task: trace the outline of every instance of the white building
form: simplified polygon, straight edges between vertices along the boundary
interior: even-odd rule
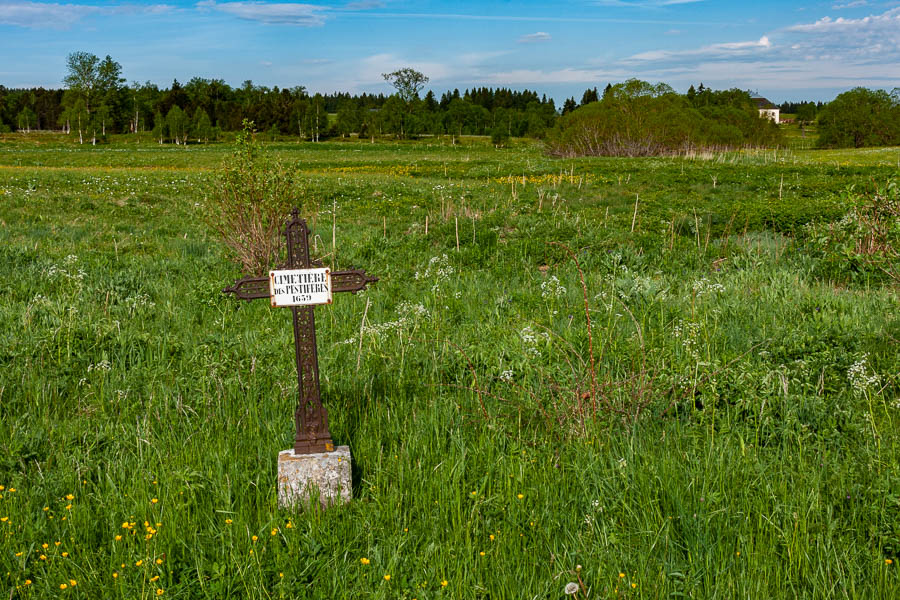
[[[753,97],[752,100],[756,103],[760,116],[771,120],[778,125],[780,122],[780,109],[766,98],[762,97]]]

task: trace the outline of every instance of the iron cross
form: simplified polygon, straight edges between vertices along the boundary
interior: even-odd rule
[[[295,436],[294,451],[297,455],[333,451],[334,447],[328,425],[327,409],[321,404],[314,311],[314,306],[292,306],[294,338],[299,397],[299,404],[295,413]],[[308,241],[310,231],[304,219],[300,218],[298,209],[294,208],[285,226],[287,257],[283,269],[303,269],[323,267],[321,260],[310,258]],[[237,298],[248,301],[263,298],[270,298],[270,277],[244,277],[222,291],[226,293],[233,293]],[[370,276],[363,269],[330,272],[333,292],[348,292],[355,293],[366,288],[368,284],[378,281],[377,277]]]

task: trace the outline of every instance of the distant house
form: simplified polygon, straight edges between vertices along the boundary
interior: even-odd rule
[[[759,111],[760,116],[771,120],[778,125],[780,122],[780,109],[766,98],[762,97],[753,97],[752,100],[756,105]]]

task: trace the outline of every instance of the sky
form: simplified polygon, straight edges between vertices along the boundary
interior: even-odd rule
[[[774,101],[827,100],[855,86],[888,89],[900,86],[900,1],[855,0],[811,1],[633,0],[500,1],[356,0],[327,2],[199,1],[77,0],[55,3],[0,0],[0,84],[10,87],[62,87],[67,54],[82,50],[118,60],[128,81],[151,82],[167,88],[175,78],[184,83],[195,77],[223,79],[235,87],[250,79],[257,85],[288,87],[303,85],[311,92],[392,93],[381,75],[408,66],[425,73],[434,92],[485,86],[534,90],[560,101],[572,95],[579,101],[584,90],[633,78],[666,83],[682,93],[692,84],[719,89],[738,88],[758,93]]]

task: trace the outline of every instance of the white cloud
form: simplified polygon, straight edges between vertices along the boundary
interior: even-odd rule
[[[795,56],[831,60],[841,63],[864,62],[877,62],[887,64],[895,64],[900,50],[900,8],[894,8],[878,15],[872,15],[860,18],[838,18],[824,17],[812,23],[800,24],[787,28],[787,32],[794,38],[790,47]]]
[[[32,2],[8,2],[0,4],[0,24],[31,28],[67,29],[83,19],[93,15],[131,14],[135,13],[148,14],[158,14],[168,12],[173,9],[170,5],[160,4],[143,6],[133,5],[113,5],[105,6]]]
[[[534,33],[524,35],[518,39],[518,43],[533,43],[549,41],[552,39],[551,35],[543,31],[539,31]]]
[[[772,44],[768,36],[763,36],[757,41],[746,41],[721,43],[704,46],[700,48],[681,50],[655,50],[639,53],[626,58],[624,62],[669,61],[673,60],[698,59],[714,59],[733,58],[743,55],[755,54],[761,51],[766,51],[772,48]]]
[[[323,13],[328,8],[314,5],[297,3],[269,3],[253,1],[247,2],[240,1],[219,3],[214,0],[204,0],[196,4],[197,8],[216,10],[245,20],[256,21],[268,24],[278,24],[293,25],[305,27],[314,27],[323,25],[326,17]]]

